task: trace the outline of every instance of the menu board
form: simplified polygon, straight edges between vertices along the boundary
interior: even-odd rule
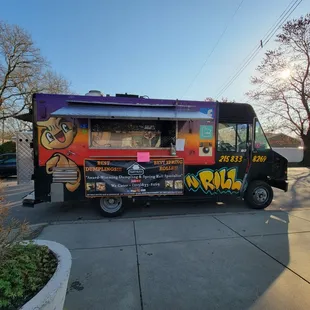
[[[160,159],[147,162],[140,162],[125,160],[86,159],[84,166],[85,183],[86,197],[126,196],[138,196],[161,195],[183,195],[184,188],[184,164],[183,159],[174,158],[172,159]]]

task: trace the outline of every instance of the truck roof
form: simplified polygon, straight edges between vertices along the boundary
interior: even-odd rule
[[[64,101],[68,103],[78,103],[86,105],[89,104],[104,104],[104,103],[116,105],[129,106],[161,106],[165,107],[172,106],[176,107],[179,106],[187,106],[194,107],[192,106],[202,107],[206,104],[218,106],[219,108],[219,115],[220,121],[235,122],[251,122],[256,115],[252,106],[245,103],[231,103],[214,101],[216,102],[207,101],[191,100],[165,99],[151,99],[145,96],[140,96],[121,94],[114,96],[93,96],[79,95],[57,94],[47,94],[37,93],[33,95],[33,99],[38,103],[45,103],[49,101],[55,102]],[[28,113],[16,116],[18,119],[32,122],[32,110]]]

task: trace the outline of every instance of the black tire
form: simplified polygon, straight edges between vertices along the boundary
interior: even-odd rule
[[[125,208],[124,203],[124,199],[121,197],[103,197],[98,200],[101,213],[104,217],[115,217],[119,216],[123,213]]]
[[[244,198],[245,201],[248,206],[254,209],[264,209],[268,207],[271,203],[273,199],[273,190],[271,186],[267,183],[263,181],[259,180],[255,180],[250,183],[246,191]]]

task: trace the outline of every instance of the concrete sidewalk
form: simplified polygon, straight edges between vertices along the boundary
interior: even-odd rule
[[[69,310],[90,309],[144,309],[148,310],[155,309],[277,309],[310,309],[310,254],[310,210],[287,212],[277,211],[264,211],[248,213],[219,215],[183,216],[143,219],[120,219],[49,225],[44,229],[39,238],[60,242],[69,248],[72,254],[73,261],[65,308]]]

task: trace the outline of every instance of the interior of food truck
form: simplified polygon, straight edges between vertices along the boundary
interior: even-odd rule
[[[112,148],[116,149],[123,148],[143,149],[148,148],[170,148],[171,143],[175,143],[176,129],[176,121],[163,121],[141,120],[137,121],[117,120],[91,119],[89,127],[91,130],[89,145],[92,148]]]

